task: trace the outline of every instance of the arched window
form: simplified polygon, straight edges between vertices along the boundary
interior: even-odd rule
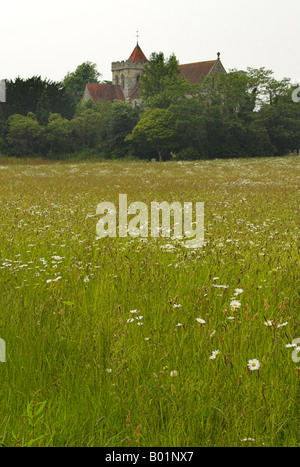
[[[121,78],[121,85],[122,89],[124,89],[125,83],[124,75],[122,73]]]
[[[116,75],[115,80],[116,85],[119,85],[119,77],[120,76]]]

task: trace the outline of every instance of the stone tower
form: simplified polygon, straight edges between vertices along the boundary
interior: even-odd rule
[[[147,59],[139,46],[138,42],[132,53],[127,61],[112,62],[112,80],[113,85],[120,86],[123,92],[125,100],[127,99],[130,93],[135,89],[138,84],[140,75],[144,70],[144,65],[147,61]]]

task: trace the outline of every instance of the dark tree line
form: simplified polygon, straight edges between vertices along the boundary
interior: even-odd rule
[[[48,157],[61,157],[66,154],[100,157],[128,157],[149,158],[156,157],[160,160],[177,159],[194,159],[220,157],[245,157],[283,155],[300,149],[300,102],[292,101],[292,93],[297,86],[292,84],[289,79],[275,80],[271,71],[264,69],[233,70],[227,74],[210,76],[204,79],[201,85],[191,85],[179,75],[178,61],[174,55],[166,59],[161,53],[153,53],[140,79],[142,103],[140,107],[132,107],[129,103],[104,101],[82,103],[81,98],[86,82],[99,82],[100,75],[96,69],[96,65],[89,62],[80,65],[73,73],[69,73],[60,84],[36,77],[26,80],[20,78],[7,82],[7,101],[0,106],[0,151],[19,156],[37,155]]]

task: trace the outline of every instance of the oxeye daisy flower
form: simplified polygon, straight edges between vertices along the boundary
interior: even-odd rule
[[[200,318],[196,318],[196,322],[197,321],[202,324],[205,324],[205,320],[204,320]]]
[[[174,370],[170,372],[170,376],[173,377],[179,376],[178,375],[178,371]]]
[[[270,327],[274,326],[273,325],[273,324],[272,320],[269,320],[264,322],[265,326]]]
[[[212,350],[212,355],[217,355],[221,352],[218,350],[214,350],[213,352]]]
[[[173,304],[173,308],[177,308],[183,306],[180,304]]]
[[[289,323],[287,322],[279,324],[278,323],[277,328],[280,328],[287,325]]]
[[[260,368],[260,362],[256,359],[252,359],[254,360],[249,360],[248,364],[248,368],[252,371],[257,370]]]
[[[230,305],[232,309],[236,309],[240,308],[241,304],[238,300],[232,300],[230,303]]]
[[[217,357],[215,356],[217,355],[213,354],[208,358],[210,359],[214,359]]]
[[[243,293],[243,289],[239,288],[236,288],[235,291],[236,294],[240,294]]]

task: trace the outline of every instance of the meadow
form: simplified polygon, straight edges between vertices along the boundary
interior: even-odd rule
[[[0,160],[0,337],[6,342],[6,361],[0,363],[0,445],[5,446],[199,447],[228,446],[299,447],[300,410],[299,403],[300,365],[293,356],[297,353],[295,339],[300,338],[299,319],[299,156],[271,158],[154,163],[133,161],[63,162]],[[96,206],[103,201],[118,203],[119,192],[128,194],[128,202],[141,201],[148,205],[153,201],[205,202],[205,243],[200,249],[186,249],[182,241],[171,238],[98,238],[96,234]]]

